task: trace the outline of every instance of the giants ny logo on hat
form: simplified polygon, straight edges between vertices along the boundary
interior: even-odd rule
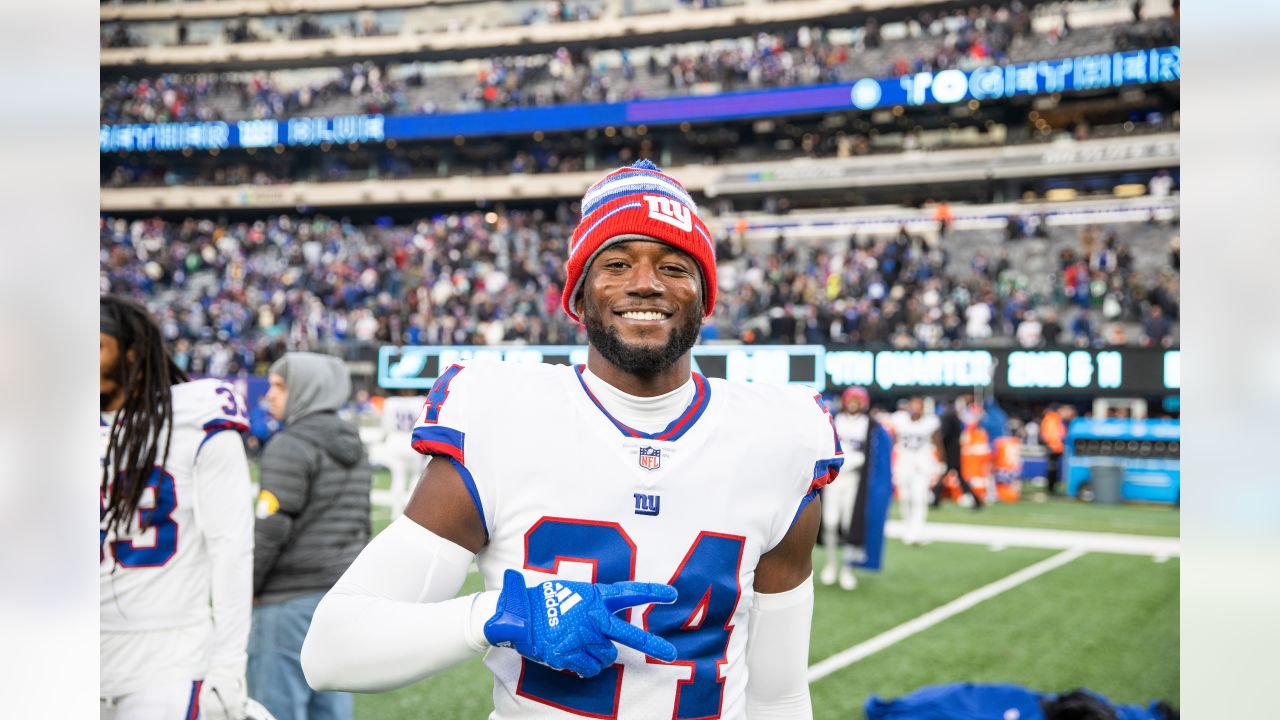
[[[674,201],[668,197],[653,195],[644,195],[643,199],[649,206],[648,217],[672,225],[686,232],[692,232],[692,214],[689,207],[679,202]]]

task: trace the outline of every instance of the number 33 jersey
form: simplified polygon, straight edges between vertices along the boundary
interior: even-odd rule
[[[620,645],[617,664],[585,680],[526,660],[510,649],[491,647],[484,660],[495,676],[493,718],[743,718],[745,709],[747,630],[755,571],[759,558],[782,540],[801,510],[838,472],[843,457],[829,415],[811,389],[730,382],[694,375],[694,399],[664,430],[643,433],[613,418],[590,392],[578,367],[473,360],[444,369],[428,397],[413,434],[414,448],[457,466],[486,528],[488,543],[476,558],[488,589],[500,589],[505,568],[521,569],[529,585],[552,578],[608,583],[632,580],[673,584],[680,596],[674,604],[641,606],[620,614],[632,623],[669,640],[677,649],[678,659],[667,664]]]
[[[120,640],[121,647],[107,654],[107,641],[147,632],[191,628],[191,638],[201,641],[194,654],[190,649],[173,649],[172,663],[200,668],[208,661],[203,652],[210,621],[211,567],[207,541],[211,536],[252,546],[251,498],[242,446],[225,455],[238,457],[214,458],[222,443],[209,441],[224,429],[239,433],[248,429],[244,403],[228,384],[210,378],[172,386],[173,424],[167,463],[152,470],[145,483],[136,514],[122,533],[107,530],[105,517],[100,526],[100,619],[104,640],[102,687],[125,690],[140,680],[130,676],[156,664],[154,658],[142,657],[139,643]],[[103,458],[107,452],[113,414],[104,414],[100,421]],[[212,477],[201,476],[201,467],[222,467],[235,471]],[[100,510],[106,511],[108,497],[100,486]],[[162,430],[156,463],[164,456]],[[239,509],[243,512],[226,512],[223,506]],[[226,502],[210,503],[211,498],[225,498]],[[179,657],[179,650],[198,657]]]

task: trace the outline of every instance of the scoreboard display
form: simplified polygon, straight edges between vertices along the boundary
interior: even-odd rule
[[[1001,396],[1164,396],[1180,394],[1180,350],[1133,348],[1099,350],[1072,348],[1053,349],[879,350],[817,345],[699,345],[693,349],[694,370],[706,376],[733,380],[807,385],[821,391],[838,391],[852,385],[864,386],[881,395],[944,394],[979,387],[990,387]],[[588,350],[583,346],[387,346],[380,349],[378,369],[379,386],[389,389],[429,389],[442,369],[463,359],[485,357],[514,362],[542,362],[554,364],[585,364]]]

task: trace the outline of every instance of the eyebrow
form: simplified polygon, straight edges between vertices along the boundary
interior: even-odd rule
[[[626,247],[634,243],[643,242],[648,242],[663,245],[664,249],[662,255],[663,259],[673,255],[682,260],[692,263],[696,265],[698,261],[688,253],[681,249],[669,244],[658,241],[638,240],[627,240],[613,244],[605,248],[601,251],[601,255],[612,251],[630,254],[626,251]]]

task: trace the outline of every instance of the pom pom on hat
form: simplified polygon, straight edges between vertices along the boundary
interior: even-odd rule
[[[864,408],[870,406],[870,397],[868,392],[864,387],[858,386],[851,386],[844,390],[841,396],[842,404],[846,404],[852,399],[857,399]]]
[[[642,159],[632,165],[611,172],[588,189],[581,202],[581,220],[571,237],[562,307],[572,319],[580,320],[573,306],[590,263],[601,250],[616,242],[644,237],[669,244],[689,254],[698,264],[702,273],[704,309],[707,318],[713,313],[716,294],[716,268],[714,246],[710,233],[698,215],[696,205],[683,186],[648,160]]]

